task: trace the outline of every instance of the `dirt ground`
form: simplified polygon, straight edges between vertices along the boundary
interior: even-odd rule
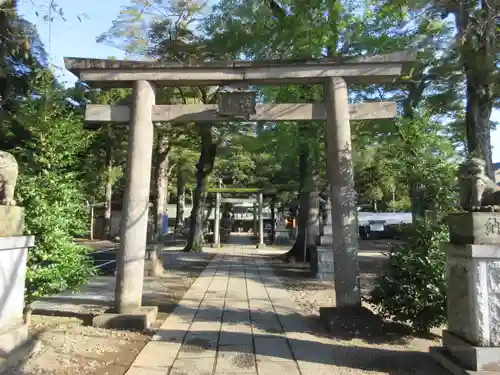
[[[284,263],[278,260],[272,260],[271,263],[275,272],[280,278],[281,283],[291,294],[293,299],[301,308],[304,314],[311,318],[311,330],[321,336],[326,335],[334,339],[339,344],[347,347],[352,346],[368,346],[388,350],[406,350],[422,352],[428,352],[430,346],[440,346],[442,329],[433,329],[430,334],[418,334],[413,332],[407,327],[402,325],[384,321],[376,315],[368,319],[365,326],[354,332],[346,332],[340,328],[338,332],[326,333],[319,320],[319,307],[335,306],[335,296],[332,282],[317,280],[309,276],[309,268],[302,263]],[[381,272],[385,261],[390,241],[386,240],[361,241],[358,255],[360,270],[362,295],[367,296],[373,287],[375,279]],[[364,304],[370,310],[375,311],[374,307]]]
[[[164,255],[165,273],[163,277],[145,279],[144,305],[159,305],[160,314],[154,326],[147,332],[120,331],[95,328],[88,325],[93,315],[107,309],[112,301],[114,286],[108,282],[114,277],[99,277],[88,289],[82,298],[70,298],[66,295],[56,298],[48,298],[32,317],[31,331],[39,342],[37,350],[19,367],[4,373],[8,375],[65,375],[72,374],[91,375],[123,375],[157,328],[167,317],[211,258],[212,254],[202,253],[195,254],[167,251]],[[284,264],[278,261],[272,261],[273,268],[280,277],[283,287],[288,289],[296,303],[300,306],[305,316],[311,317],[311,331],[320,336],[325,335],[325,330],[319,325],[319,306],[331,306],[335,303],[332,282],[317,281],[307,276],[308,272],[302,264]],[[432,335],[424,337],[417,336],[397,325],[387,324],[374,320],[377,324],[353,335],[347,336],[344,331],[327,334],[344,347],[360,346],[391,350],[408,350],[427,353],[429,346],[437,345],[439,338],[439,329]],[[360,260],[362,290],[364,294],[368,293],[377,274],[379,274],[385,258],[383,254],[388,248],[387,241],[363,241],[361,245]],[[87,298],[93,294],[99,294],[102,298],[98,301]],[[403,363],[404,368],[413,368],[411,363]],[[101,244],[97,248],[109,247],[109,244]]]
[[[183,296],[211,258],[211,254],[196,254],[173,252],[164,253],[165,274],[161,277],[146,278],[143,305],[159,305],[158,319],[152,328],[146,332],[120,331],[96,328],[88,325],[94,315],[110,307],[110,301],[90,301],[88,296],[95,292],[89,292],[89,287],[83,295],[86,299],[73,296],[67,298],[66,296],[49,298],[42,302],[42,308],[34,310],[30,330],[39,344],[33,354],[20,365],[7,371],[5,375],[66,375],[70,374],[91,375],[123,375],[150,338]],[[114,288],[111,278],[99,277],[93,287],[104,285],[101,296],[112,295]]]

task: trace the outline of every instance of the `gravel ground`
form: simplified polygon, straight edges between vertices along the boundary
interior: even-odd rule
[[[166,271],[162,277],[149,277],[145,279],[143,303],[159,306],[158,320],[149,332],[120,331],[97,328],[87,325],[92,316],[109,308],[114,291],[114,277],[98,277],[93,280],[77,294],[66,293],[48,298],[35,304],[30,331],[39,342],[37,350],[19,366],[3,373],[7,375],[66,375],[70,374],[91,375],[123,375],[137,355],[146,344],[154,332],[162,323],[210,260],[213,255],[201,253],[184,253],[167,251],[163,256]]]

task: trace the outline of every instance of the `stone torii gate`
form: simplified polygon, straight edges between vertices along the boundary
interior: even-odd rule
[[[215,193],[216,197],[215,202],[214,231],[214,236],[212,246],[217,248],[220,247],[220,237],[218,232],[220,227],[220,215],[221,193],[248,194],[252,193],[257,195],[256,201],[257,205],[254,204],[254,211],[257,207],[258,217],[258,230],[259,234],[258,239],[257,248],[260,248],[264,246],[264,234],[263,211],[264,205],[263,198],[264,194],[274,193],[275,191],[268,190],[260,188],[248,188],[226,187],[221,187],[217,188],[210,188],[206,191],[210,193]],[[254,216],[255,218],[255,211]]]
[[[130,109],[125,106],[87,105],[86,122],[130,122],[124,205],[122,214],[120,250],[118,255],[114,314],[103,316],[101,321],[119,321],[124,325],[128,318],[143,322],[146,327],[154,317],[155,309],[141,306],[148,211],[154,126],[152,122],[161,121],[232,121],[232,119],[218,114],[216,105],[155,105],[155,87],[174,86],[180,87],[195,86],[230,86],[237,83],[252,84],[321,84],[324,88],[324,103],[294,103],[257,105],[249,121],[262,121],[326,120],[327,171],[331,188],[332,206],[331,210],[335,275],[336,305],[342,307],[357,307],[361,305],[357,251],[356,200],[352,165],[350,120],[389,118],[395,117],[396,103],[369,103],[348,105],[347,83],[361,83],[365,84],[390,83],[406,69],[406,64],[415,61],[406,53],[393,54],[345,59],[262,61],[235,61],[186,63],[166,62],[146,62],[77,58],[65,58],[65,67],[79,78],[92,86],[104,88],[132,88],[132,101]]]
[[[256,247],[258,248],[264,246],[263,231],[263,195],[264,189],[254,188],[246,188],[224,187],[217,188],[210,188],[206,191],[210,193],[215,193],[216,198],[215,201],[214,229],[214,234],[212,246],[217,248],[221,246],[219,233],[220,225],[220,213],[221,197],[221,193],[257,193],[258,211],[259,233],[259,241]]]

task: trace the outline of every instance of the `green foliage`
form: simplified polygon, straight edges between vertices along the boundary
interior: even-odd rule
[[[443,133],[442,125],[425,116],[420,116],[413,119],[401,119],[396,122],[395,140],[388,144],[388,150],[397,166],[398,178],[408,182],[410,186],[423,186],[423,194],[414,199],[413,205],[421,206],[421,210],[431,210],[443,212],[449,212],[455,204],[457,195],[455,152],[452,144],[445,133]]]
[[[448,241],[448,231],[446,225],[419,222],[403,229],[403,244],[392,244],[390,256],[382,274],[376,280],[375,286],[367,301],[375,305],[383,316],[396,322],[409,324],[417,331],[428,331],[445,323],[446,319],[445,270],[445,254],[440,245]]]
[[[432,120],[424,114],[419,114],[413,118],[400,118],[389,124],[381,124],[377,127],[368,128],[369,124],[364,122],[356,126],[354,141],[355,182],[358,190],[359,203],[378,203],[378,207],[383,210],[393,208],[399,211],[403,208],[407,211],[412,209],[412,205],[419,206],[419,210],[431,210],[447,212],[454,206],[457,197],[456,186],[456,152],[448,135],[444,130],[442,124]],[[412,186],[423,186],[423,196],[409,197],[409,193]]]
[[[27,232],[36,236],[35,247],[29,251],[26,281],[26,295],[28,303],[41,296],[55,293],[68,289],[74,289],[86,281],[94,274],[92,266],[86,260],[85,249],[75,244],[72,237],[85,231],[86,215],[84,211],[84,198],[79,161],[79,155],[87,149],[89,137],[84,132],[82,119],[68,108],[63,92],[55,91],[44,85],[45,75],[42,71],[34,85],[41,96],[39,99],[31,98],[26,99],[12,118],[9,128],[13,133],[23,134],[23,138],[6,136],[12,143],[12,151],[17,157],[20,169],[20,176],[17,191],[17,200],[25,209]]]
[[[36,235],[36,246],[29,251],[26,279],[26,297],[28,303],[39,297],[53,294],[66,290],[74,290],[89,279],[94,274],[93,269],[86,259],[86,248],[75,244],[71,234],[83,231],[83,195],[81,190],[78,186],[79,182],[72,173],[60,174],[56,172],[45,171],[37,175],[32,175],[26,170],[22,175],[19,182],[18,197],[26,212],[26,228],[28,233]]]
[[[255,163],[250,152],[248,152],[248,143],[253,141],[253,137],[243,136],[234,136],[231,144],[219,146],[218,153],[218,157],[214,165],[214,176],[216,176],[224,181],[230,181],[232,185],[243,187],[250,187],[254,184],[255,170]]]
[[[388,205],[389,210],[399,212],[410,212],[412,208],[411,206],[411,202],[409,198],[410,197],[404,197],[401,199],[395,200],[389,203],[389,207]]]
[[[409,90],[416,99],[423,92],[418,88],[431,88],[426,90],[429,101],[426,105],[451,120],[456,131],[454,139],[459,140],[467,153],[478,152],[487,162],[487,174],[492,174],[489,133],[492,126],[490,118],[492,109],[499,104],[498,68],[500,63],[498,49],[500,45],[500,29],[497,22],[500,9],[500,2],[479,2],[470,0],[450,1],[432,1],[382,0],[375,3],[379,14],[397,14],[396,10],[405,9],[410,16],[407,26],[418,18],[418,24],[399,30],[416,30],[416,35],[421,42],[417,51],[418,57],[423,56],[431,63],[424,70],[417,69],[418,74],[410,79]],[[406,47],[414,47],[406,43]],[[481,112],[484,116],[476,116]]]

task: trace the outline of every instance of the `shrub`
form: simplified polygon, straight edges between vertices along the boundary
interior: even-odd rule
[[[87,249],[74,243],[71,234],[79,231],[82,227],[83,196],[77,184],[71,173],[57,175],[51,171],[37,176],[22,175],[19,184],[18,195],[25,209],[26,217],[26,229],[28,233],[36,235],[35,247],[29,250],[26,274],[26,303],[28,304],[39,297],[53,294],[66,290],[74,290],[94,275],[94,270],[86,255]]]
[[[86,249],[74,243],[72,236],[85,230],[84,226],[86,218],[84,210],[84,199],[82,174],[79,168],[81,156],[88,146],[88,137],[83,128],[82,118],[68,109],[65,93],[41,88],[39,98],[33,97],[24,101],[11,120],[7,137],[11,146],[10,150],[18,159],[20,174],[16,195],[18,203],[25,208],[25,224],[27,233],[36,235],[35,247],[28,251],[26,278],[26,304],[30,303],[37,298],[66,290],[74,290],[87,281],[94,273],[92,264],[87,260]]]
[[[448,231],[446,226],[441,223],[436,224],[419,222],[419,223],[403,228],[403,244],[391,244],[390,256],[382,274],[376,279],[375,286],[367,300],[376,306],[379,312],[385,317],[397,322],[408,324],[418,331],[428,332],[432,328],[439,326],[446,322],[445,269],[445,254],[441,247],[442,242],[448,242]]]

